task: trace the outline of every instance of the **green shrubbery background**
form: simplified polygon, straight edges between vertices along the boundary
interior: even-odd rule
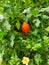
[[[49,65],[49,0],[0,0],[0,65],[23,65],[22,60],[23,57],[25,56],[29,58],[30,60],[29,65]],[[28,34],[24,34],[21,30],[21,26],[24,21],[26,21],[30,24],[31,28]]]

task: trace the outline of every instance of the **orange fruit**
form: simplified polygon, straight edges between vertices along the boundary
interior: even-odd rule
[[[29,32],[30,28],[30,27],[29,23],[25,22],[24,21],[21,27],[22,31],[27,34]]]

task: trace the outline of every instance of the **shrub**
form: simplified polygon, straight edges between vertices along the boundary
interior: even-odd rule
[[[31,65],[49,65],[49,0],[0,0],[0,65],[24,65],[22,64]],[[21,27],[24,22],[27,22],[30,26],[29,32],[27,32],[27,34],[22,31]]]

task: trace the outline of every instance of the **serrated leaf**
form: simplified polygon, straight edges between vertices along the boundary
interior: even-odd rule
[[[34,45],[32,48],[33,50],[37,50],[37,49],[41,48],[41,44],[39,43],[35,44]]]
[[[39,9],[33,9],[31,13],[32,13],[33,16],[37,16],[38,12],[39,14]]]
[[[45,12],[43,11],[49,12],[49,7],[45,7],[47,8],[42,8],[41,7],[40,12]]]
[[[39,27],[40,24],[40,20],[39,19],[35,19],[34,18],[33,23],[35,23],[35,26],[38,27]]]
[[[34,57],[35,61],[37,65],[41,65],[40,64],[42,61],[41,55],[40,54],[36,54]]]
[[[44,14],[42,18],[47,19],[49,19],[49,16],[45,15]]]
[[[25,9],[24,10],[22,13],[26,13],[30,12],[30,8],[31,10],[30,6],[29,8]]]
[[[11,28],[11,26],[8,21],[6,21],[3,23],[3,27],[7,30],[10,30]]]

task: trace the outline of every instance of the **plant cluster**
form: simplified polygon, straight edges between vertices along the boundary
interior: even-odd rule
[[[49,65],[49,0],[0,0],[0,65]]]

